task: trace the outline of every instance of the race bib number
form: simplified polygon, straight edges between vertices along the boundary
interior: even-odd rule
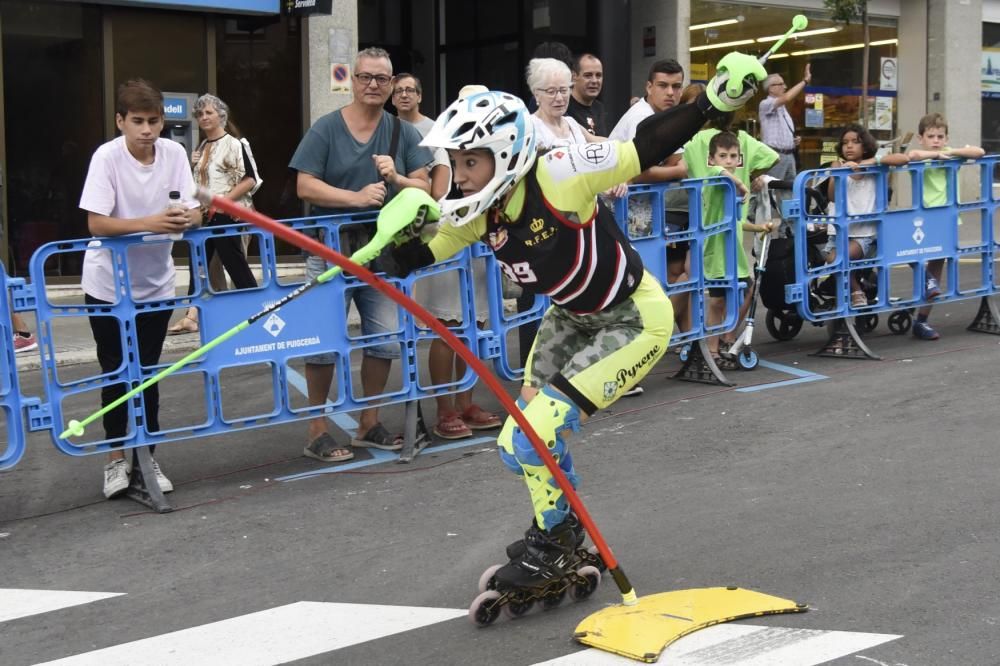
[[[538,278],[530,266],[529,262],[519,262],[512,264],[508,264],[502,261],[498,261],[499,266],[505,275],[512,281],[523,284],[537,282]]]
[[[583,174],[607,171],[615,168],[618,163],[618,142],[609,141],[598,143],[587,143],[555,148],[546,153],[544,158],[547,164],[547,171],[554,182],[559,182],[575,176]]]

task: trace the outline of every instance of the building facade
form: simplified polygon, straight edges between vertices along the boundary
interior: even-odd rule
[[[863,33],[859,24],[832,22],[821,0],[511,0],[318,0],[315,14],[289,12],[296,0],[124,0],[81,2],[66,0],[0,0],[0,159],[3,209],[0,230],[0,257],[10,274],[25,275],[30,254],[44,242],[88,236],[85,216],[76,205],[93,149],[114,136],[115,87],[130,77],[146,77],[170,95],[168,133],[188,145],[199,140],[185,101],[207,91],[220,95],[232,108],[232,118],[251,142],[265,184],[255,197],[256,206],[276,218],[303,214],[287,164],[302,134],[318,117],[349,102],[352,57],[360,47],[378,45],[390,51],[396,71],[411,71],[423,79],[425,115],[435,115],[468,82],[528,95],[523,72],[535,48],[544,41],[563,41],[574,53],[595,52],[605,63],[605,86],[602,96],[613,122],[627,107],[630,96],[642,94],[649,64],[660,58],[676,58],[685,68],[688,80],[705,80],[712,75],[715,61],[731,48],[761,54],[788,28],[795,13],[806,14],[815,33],[788,41],[767,66],[794,83],[808,61],[814,80],[790,108],[802,141],[799,159],[804,168],[817,166],[830,156],[839,127],[859,117],[861,81],[867,79],[870,99],[869,122],[878,139],[887,140],[914,130],[922,114],[938,110],[950,119],[952,144],[980,144],[995,152],[1000,146],[1000,61],[1000,0],[870,0],[869,67],[862,76]],[[79,274],[78,258],[68,255],[45,272],[71,281]],[[755,128],[756,100],[739,119],[752,132]],[[982,40],[982,50],[968,48],[969,43]]]

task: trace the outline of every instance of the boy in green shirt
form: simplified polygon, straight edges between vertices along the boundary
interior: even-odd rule
[[[740,129],[737,134],[717,127],[700,131],[684,147],[684,160],[690,178],[698,178],[723,175],[730,176],[743,197],[748,195],[747,183],[756,175],[769,169],[778,159],[778,153]],[[704,248],[703,271],[705,279],[721,279],[726,273],[725,239],[721,233],[707,238]],[[709,188],[703,195],[702,225],[709,226],[722,220],[724,212],[724,193],[718,188]],[[746,286],[744,301],[741,305],[738,322],[742,321],[749,307],[752,282],[748,260],[741,239],[737,238],[737,275]],[[710,288],[707,325],[715,325],[723,321],[725,314],[725,289]],[[714,335],[708,339],[709,350],[724,370],[736,367],[733,360],[719,357],[720,337]],[[747,208],[743,206],[740,213],[741,229],[752,232],[771,231],[774,225],[770,223],[760,225],[747,222]],[[723,335],[723,343],[731,344],[735,338],[735,330]],[[731,117],[722,119],[719,125],[725,129],[731,121]]]
[[[982,148],[968,145],[956,149],[947,147],[948,137],[948,124],[942,114],[932,113],[921,118],[918,125],[918,136],[919,148],[908,152],[909,160],[979,159],[986,153]],[[947,205],[947,169],[939,168],[928,168],[924,170],[923,185],[923,207],[934,207]],[[937,259],[927,262],[926,298],[931,300],[941,296],[940,281],[945,259]],[[932,306],[924,306],[918,310],[912,330],[915,337],[924,340],[937,340],[940,336],[927,322]]]

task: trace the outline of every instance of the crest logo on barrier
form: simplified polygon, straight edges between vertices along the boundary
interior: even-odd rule
[[[278,336],[286,325],[286,324],[276,313],[272,313],[265,321],[263,326],[266,331],[274,337]]]
[[[922,227],[924,222],[922,218],[918,217],[913,219],[913,224],[915,228],[912,237],[916,244],[920,245],[925,236],[925,232],[923,232]]]

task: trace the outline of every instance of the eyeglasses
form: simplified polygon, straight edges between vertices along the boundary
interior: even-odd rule
[[[415,95],[419,93],[418,89],[411,87],[404,87],[402,88],[397,88],[393,91],[393,95],[398,96],[405,94],[410,95]]]
[[[356,80],[365,86],[369,86],[373,80],[376,82],[379,87],[383,87],[389,84],[392,79],[392,76],[382,75],[375,75],[368,73],[356,73],[354,76]]]
[[[557,95],[568,96],[570,91],[569,87],[562,87],[558,88],[552,87],[553,88],[541,89],[536,89],[536,93],[544,96],[548,98],[555,98]]]

